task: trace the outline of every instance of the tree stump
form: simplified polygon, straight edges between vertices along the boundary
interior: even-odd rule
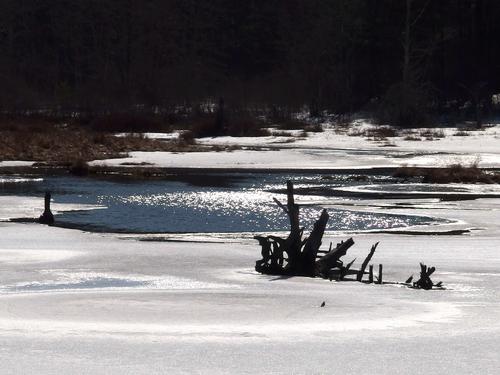
[[[51,196],[50,192],[46,192],[45,195],[45,205],[43,214],[39,217],[38,222],[42,224],[49,224],[49,225],[54,223],[54,217],[51,211],[50,206]]]
[[[420,268],[421,268],[419,280],[413,283],[413,286],[420,289],[429,290],[433,288],[434,284],[430,277],[435,271],[435,267],[428,267],[424,264],[420,262]],[[437,283],[440,285],[441,287],[441,283]]]
[[[334,267],[342,267],[340,257],[346,254],[347,249],[354,244],[352,238],[337,245],[335,249],[330,248],[328,252],[319,251],[329,217],[328,212],[323,208],[319,218],[315,223],[309,237],[302,239],[304,229],[300,227],[299,212],[299,206],[295,203],[293,185],[291,181],[287,181],[287,201],[286,205],[275,198],[273,200],[288,216],[290,224],[290,233],[286,239],[274,236],[254,236],[261,246],[262,259],[257,261],[255,268],[257,272],[278,275],[291,275],[315,277],[315,276],[328,277],[330,269]],[[327,253],[322,257],[318,257],[319,253]]]

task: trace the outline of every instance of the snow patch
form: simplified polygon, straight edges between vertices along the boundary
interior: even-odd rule
[[[0,290],[5,293],[22,293],[26,292],[31,293],[37,292],[78,291],[93,289],[109,289],[132,288],[173,290],[214,289],[238,288],[234,285],[200,281],[187,278],[169,276],[126,275],[111,273],[101,273],[89,271],[83,272],[56,272],[52,271],[41,272],[56,278],[41,281],[21,282],[11,285],[1,287]]]

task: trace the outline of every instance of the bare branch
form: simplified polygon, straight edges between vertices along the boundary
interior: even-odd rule
[[[287,215],[289,215],[289,211],[286,206],[283,205],[277,198],[273,198],[274,202],[281,208],[282,208]]]

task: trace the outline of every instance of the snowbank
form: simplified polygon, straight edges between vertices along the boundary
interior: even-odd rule
[[[126,166],[127,163],[149,163],[153,166],[171,168],[216,168],[239,169],[324,169],[394,167],[408,165],[421,167],[436,166],[446,166],[457,163],[466,165],[476,163],[481,167],[500,168],[500,125],[488,127],[481,131],[464,131],[456,128],[432,129],[430,131],[442,132],[445,137],[428,140],[418,135],[430,129],[417,129],[413,130],[419,140],[413,140],[405,134],[376,141],[360,136],[350,136],[375,126],[362,122],[354,123],[352,130],[341,132],[328,125],[322,133],[307,133],[307,137],[301,137],[299,132],[291,132],[291,138],[280,134],[264,137],[227,137],[203,138],[198,140],[199,144],[208,145],[237,146],[244,149],[228,152],[204,152],[182,153],[158,152],[131,152],[127,158],[92,161],[92,165]],[[162,139],[172,137],[172,134],[148,133],[148,137]],[[455,134],[467,134],[467,136],[459,136]]]

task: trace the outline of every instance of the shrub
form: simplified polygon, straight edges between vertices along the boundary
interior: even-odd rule
[[[89,171],[89,166],[86,161],[85,161],[81,159],[78,159],[70,163],[69,169],[68,169],[70,173],[76,176],[84,176],[88,175]]]
[[[309,125],[305,122],[301,120],[290,118],[286,118],[288,119],[281,119],[280,121],[276,122],[278,129],[285,130],[302,130],[306,129]]]
[[[406,135],[403,139],[407,141],[419,141],[423,140],[418,136],[413,134],[410,134]]]
[[[265,122],[244,111],[225,111],[222,124],[220,122],[220,117],[216,114],[201,114],[191,120],[191,124],[187,127],[195,138],[223,136],[224,135],[237,137],[248,136],[257,137],[270,135],[269,131],[265,128],[266,126]]]
[[[361,136],[375,139],[376,140],[384,140],[389,137],[395,137],[399,134],[396,129],[390,126],[378,126],[376,127],[372,127],[364,129],[354,129],[347,134],[350,136]]]
[[[379,123],[389,124],[400,127],[416,127],[429,125],[432,121],[427,111],[428,107],[426,97],[426,93],[422,90],[408,84],[400,83],[390,87],[378,107],[376,117]]]
[[[123,112],[119,113],[115,113],[99,116],[90,121],[90,125],[93,130],[105,132],[145,132],[152,131],[150,132],[169,131],[168,125],[163,125],[159,118],[152,115],[148,115],[134,112]]]
[[[442,130],[426,129],[419,132],[419,135],[427,140],[431,140],[443,138],[446,136]]]
[[[308,125],[303,129],[307,132],[323,132],[324,130],[321,124],[317,123],[315,124]]]
[[[265,128],[266,126],[265,122],[245,112],[241,113],[236,112],[231,115],[226,126],[227,134],[235,137],[242,136],[252,136],[257,137],[270,135],[269,131]]]
[[[182,144],[191,145],[195,144],[196,142],[195,137],[193,131],[189,130],[185,130],[187,131],[182,131],[179,135],[179,137],[178,142]]]

